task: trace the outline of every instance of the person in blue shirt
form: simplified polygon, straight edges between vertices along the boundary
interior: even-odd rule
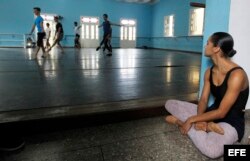
[[[33,11],[36,16],[36,18],[31,30],[31,35],[34,31],[35,27],[37,28],[37,49],[35,53],[35,59],[37,59],[37,55],[40,49],[41,47],[43,52],[42,58],[44,58],[46,55],[45,49],[44,47],[43,40],[46,34],[45,33],[43,25],[43,19],[40,14],[41,10],[39,7],[35,7],[34,6]]]
[[[111,44],[112,30],[111,25],[116,26],[120,26],[122,25],[112,23],[108,20],[108,16],[107,14],[103,14],[103,17],[104,21],[100,26],[99,24],[99,28],[102,27],[103,27],[103,39],[100,44],[96,49],[97,52],[101,47],[104,43],[104,49],[102,50],[108,49],[109,53],[108,56],[111,56],[112,54],[112,48]]]

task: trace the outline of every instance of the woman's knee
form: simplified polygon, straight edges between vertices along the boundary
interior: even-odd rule
[[[178,110],[180,105],[181,105],[180,102],[182,101],[176,100],[167,100],[165,104],[165,107],[168,112],[172,113],[174,111]]]
[[[165,107],[168,107],[173,105],[177,100],[167,100],[165,104]]]
[[[191,138],[196,147],[205,155],[210,158],[215,159],[222,156],[224,152],[224,145],[230,145],[234,143],[236,139],[233,133],[233,135],[229,134],[235,132],[228,132],[228,130],[227,129],[223,129],[226,130],[224,135],[221,135],[214,132],[204,133],[205,132],[191,131],[193,132]],[[223,124],[221,123],[220,124],[223,128]],[[225,124],[224,126],[226,126]],[[236,131],[235,133],[237,133]],[[194,134],[195,133],[197,134]],[[198,135],[199,134],[201,135]]]
[[[208,157],[212,159],[215,159],[221,157],[223,154],[224,149],[224,145],[216,144],[217,143],[212,143],[207,139],[202,141],[201,140],[198,142],[194,142],[195,146],[198,148],[201,153]]]

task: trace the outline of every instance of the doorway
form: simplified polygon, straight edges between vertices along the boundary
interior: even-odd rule
[[[121,19],[121,26],[122,24],[120,35],[120,47],[123,48],[135,48],[136,46],[136,20],[132,19]]]
[[[90,17],[82,16],[81,19],[81,37],[81,46],[85,48],[94,48],[98,46],[99,44],[99,26],[98,28],[99,22],[99,18],[97,17]]]

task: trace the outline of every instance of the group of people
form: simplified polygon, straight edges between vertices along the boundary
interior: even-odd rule
[[[56,29],[54,39],[54,41],[52,45],[50,45],[49,41],[51,33],[51,31],[49,27],[50,26],[49,23],[46,24],[47,28],[45,31],[43,24],[43,19],[40,14],[41,13],[41,9],[38,7],[34,7],[33,9],[34,13],[36,16],[36,18],[31,30],[30,34],[32,34],[34,31],[36,27],[37,29],[37,49],[35,53],[35,60],[37,57],[37,55],[41,47],[43,52],[42,58],[44,58],[46,57],[48,52],[57,44],[61,49],[63,52],[63,47],[61,46],[60,41],[62,40],[64,32],[63,29],[62,25],[59,21],[59,17],[55,16],[54,19],[54,20],[56,23]],[[45,49],[44,42],[43,44],[44,38],[46,39],[46,43],[47,51]]]
[[[43,52],[42,58],[46,57],[48,53],[55,45],[59,46],[62,52],[63,52],[63,48],[60,42],[64,36],[64,32],[62,24],[59,21],[59,17],[57,16],[54,17],[54,21],[56,22],[56,29],[54,38],[54,42],[50,46],[50,41],[51,33],[50,24],[46,22],[46,29],[44,29],[43,19],[41,15],[41,10],[39,7],[35,7],[34,6],[33,11],[36,17],[30,33],[31,35],[34,31],[36,27],[37,29],[37,48],[35,52],[35,60],[37,57],[37,55],[40,49],[41,48]],[[104,52],[106,48],[107,49],[109,53],[106,55],[111,56],[112,54],[112,48],[111,44],[112,30],[111,26],[121,26],[121,25],[113,23],[111,23],[108,19],[108,15],[103,13],[103,17],[104,21],[98,28],[103,27],[103,31],[104,33],[103,38],[100,44],[96,49],[97,51],[104,45],[103,50]],[[77,22],[74,22],[74,30],[75,34],[74,45],[75,48],[81,48],[80,39],[80,30],[81,26],[80,24],[79,26]],[[46,42],[44,46],[44,38]]]
[[[63,35],[63,28],[60,22],[58,22],[58,18],[57,17],[53,17],[55,18],[55,22],[59,25],[56,26],[56,32],[54,40],[58,40],[59,46],[60,46],[62,50],[63,49],[61,45],[60,44],[61,39],[62,41]],[[76,22],[74,22],[74,27],[75,25],[74,29],[75,35],[74,44],[75,42],[74,46],[75,48],[79,48],[79,49],[81,48],[80,39],[80,30],[81,26]],[[46,27],[47,27],[45,30],[45,35],[46,33],[45,40],[46,40],[45,49],[50,49],[51,46],[49,41],[51,36],[51,32],[50,25],[49,23],[46,23]],[[57,35],[58,33],[59,37]]]

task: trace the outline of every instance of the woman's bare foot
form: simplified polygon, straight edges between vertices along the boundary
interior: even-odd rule
[[[177,124],[177,121],[178,119],[171,115],[167,116],[166,116],[165,120],[167,120],[165,121],[171,124]]]
[[[166,116],[165,120],[167,121],[165,122],[169,122],[168,123],[181,126],[183,123],[184,122],[182,122],[175,117],[171,115],[167,115],[169,116]]]
[[[217,124],[213,122],[209,122],[207,126],[207,132],[215,132],[219,134],[224,135],[224,131],[223,128],[222,128]]]
[[[207,129],[207,122],[199,122],[195,123],[195,124],[194,128],[198,131],[205,131],[206,133]]]

